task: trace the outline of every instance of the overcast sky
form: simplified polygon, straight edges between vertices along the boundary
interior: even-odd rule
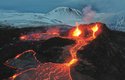
[[[63,6],[75,8],[80,10],[87,5],[91,5],[93,9],[94,9],[101,12],[111,12],[124,11],[125,9],[125,0],[0,0],[0,9],[7,10],[14,10],[22,12],[39,12],[46,13],[57,7]]]

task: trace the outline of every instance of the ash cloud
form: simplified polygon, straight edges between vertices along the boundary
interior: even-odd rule
[[[87,7],[83,8],[82,13],[83,11],[83,20],[86,24],[87,23],[91,22],[96,14],[96,13],[93,9],[92,11],[92,7],[90,6],[85,6]]]

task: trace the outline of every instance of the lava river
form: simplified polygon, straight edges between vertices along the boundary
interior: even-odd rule
[[[76,41],[75,44],[71,45],[70,46],[69,51],[71,55],[72,59],[68,61],[66,62],[68,63],[54,63],[50,62],[46,63],[40,63],[36,68],[32,68],[19,72],[11,77],[10,78],[9,80],[74,80],[71,75],[70,72],[71,67],[76,64],[79,59],[77,57],[77,51],[81,49],[81,47],[85,46],[91,42],[98,37],[98,36],[101,32],[101,23],[96,22],[98,23],[88,25],[84,25],[76,23],[76,26],[70,29],[69,31],[69,35],[67,36],[58,36],[60,37],[74,40]]]

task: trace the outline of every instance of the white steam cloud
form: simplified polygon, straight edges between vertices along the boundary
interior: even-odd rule
[[[83,8],[82,12],[83,10],[83,21],[86,23],[90,23],[96,14],[96,13],[93,9],[92,11],[92,7],[90,6],[85,6],[87,7]]]

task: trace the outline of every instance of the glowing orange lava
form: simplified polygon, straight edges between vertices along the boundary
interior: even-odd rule
[[[49,28],[45,33],[41,32],[34,32],[23,35],[22,35],[18,38],[22,41],[33,41],[46,40],[50,38],[59,36],[60,34],[60,29],[55,27],[53,28]]]
[[[78,61],[78,59],[72,59],[68,64],[68,66],[70,66]]]
[[[28,39],[27,35],[22,35],[21,37],[20,35],[20,40],[24,41]]]
[[[76,21],[76,28],[73,33],[72,36],[78,37],[82,32],[79,28],[79,25]]]
[[[65,37],[60,36],[60,37],[65,38],[72,39],[76,41],[76,43],[69,48],[69,52],[70,52],[72,58],[69,62],[61,64],[55,63],[51,63],[47,62],[49,63],[40,64],[37,68],[29,70],[23,71],[25,72],[20,72],[20,74],[16,74],[10,78],[12,78],[12,80],[18,80],[18,77],[20,77],[24,79],[19,79],[21,80],[72,80],[70,73],[70,67],[76,63],[79,59],[77,57],[77,51],[81,49],[81,48],[85,46],[94,40],[101,32],[101,27],[100,23],[97,23],[89,25],[80,25],[77,23],[76,22],[76,27],[71,29],[69,33],[69,36],[65,36]],[[31,52],[36,54],[34,51],[30,50],[28,50],[21,54],[16,56],[15,59],[19,58],[21,55],[27,52]],[[50,33],[57,34],[60,32],[58,30],[54,31],[54,29],[51,30],[46,33]],[[25,40],[27,39],[27,36],[24,36],[20,37],[20,39]],[[30,72],[31,70],[31,73],[34,73],[32,74],[27,73]],[[25,77],[25,79],[24,78],[22,77]]]
[[[77,55],[77,51],[81,49],[81,47],[85,46],[95,39],[97,37],[96,32],[98,32],[100,26],[98,24],[100,23],[96,23],[96,25],[88,26],[80,26],[77,22],[76,24],[76,28],[75,29],[71,29],[70,33],[69,34],[70,37],[76,41],[76,44],[69,49],[71,50],[69,50],[72,57],[72,60],[67,64],[70,66],[74,64],[78,61]],[[86,34],[84,33],[87,32],[89,33],[85,35],[90,35],[92,36],[86,37],[80,35]],[[80,27],[86,27],[84,28],[78,28]]]
[[[32,53],[34,56],[36,53],[36,52],[32,50],[26,50],[28,51],[24,51],[24,52],[17,55],[16,55],[15,59],[19,58],[20,56],[26,53]]]
[[[66,67],[68,66],[65,64],[53,63],[49,62],[47,63],[41,64],[35,68],[31,68],[16,74],[11,77],[10,76],[10,80],[72,80],[72,78],[70,74],[70,67]]]
[[[96,35],[95,34],[98,30],[99,29],[97,24],[91,28],[93,32],[93,38],[96,38]]]
[[[12,76],[12,79],[14,79],[19,75],[16,74]]]

